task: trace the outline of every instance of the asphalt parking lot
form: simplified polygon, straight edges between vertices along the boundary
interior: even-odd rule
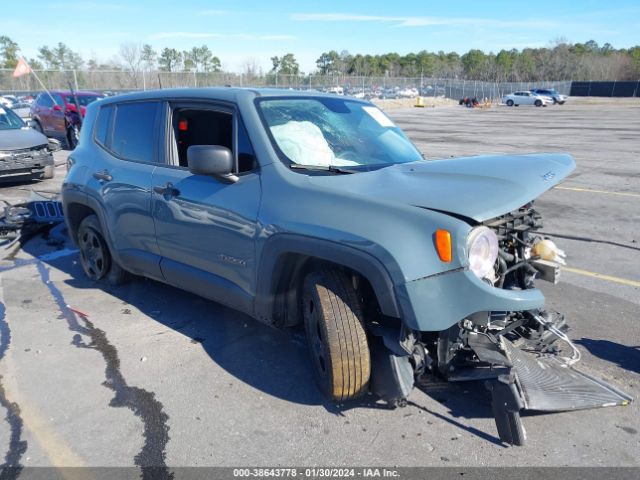
[[[498,153],[561,151],[574,155],[578,168],[561,186],[543,195],[537,203],[545,221],[543,230],[567,252],[569,265],[558,286],[541,284],[551,308],[566,314],[572,328],[569,333],[584,356],[578,367],[611,383],[636,399],[630,406],[578,412],[522,416],[529,440],[526,447],[506,447],[497,437],[486,391],[472,384],[436,384],[413,391],[408,407],[390,410],[370,398],[340,406],[324,402],[314,384],[300,331],[276,331],[232,310],[156,282],[140,279],[118,288],[98,287],[85,279],[73,245],[66,241],[63,229],[54,229],[47,239],[34,237],[14,258],[0,261],[0,417],[0,453],[6,464],[32,466],[164,466],[243,465],[296,466],[306,465],[483,466],[640,466],[640,327],[640,141],[640,100],[619,102],[569,103],[563,106],[475,109],[456,107],[394,110],[389,113],[429,158]],[[13,202],[27,198],[31,189],[55,194],[65,172],[63,151],[56,154],[60,163],[54,180],[0,188],[0,198]]]

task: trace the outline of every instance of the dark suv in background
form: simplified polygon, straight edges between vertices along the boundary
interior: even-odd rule
[[[73,95],[71,91],[63,90],[52,90],[49,94],[45,92],[40,93],[32,104],[30,113],[36,129],[48,136],[59,138],[63,137],[66,141],[69,149],[74,149],[78,142],[81,123]],[[103,98],[103,94],[87,91],[80,91],[76,93],[82,116],[84,117],[86,106],[98,99]]]
[[[563,105],[566,101],[568,97],[566,95],[560,94],[557,90],[553,89],[545,89],[535,88],[530,91],[535,94],[549,97],[553,100],[554,104],[558,104]]]

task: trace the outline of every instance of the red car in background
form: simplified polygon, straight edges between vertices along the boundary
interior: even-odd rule
[[[44,91],[38,95],[32,105],[30,113],[36,129],[48,136],[57,138],[64,137],[70,150],[74,149],[78,142],[81,122],[72,92],[67,90],[53,90],[48,93]],[[76,94],[83,118],[86,106],[98,99],[103,98],[103,94],[87,91],[78,91]]]

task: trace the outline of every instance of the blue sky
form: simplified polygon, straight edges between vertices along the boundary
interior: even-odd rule
[[[184,49],[205,44],[220,58],[225,69],[240,71],[247,60],[254,60],[268,70],[271,56],[293,52],[305,73],[315,69],[315,60],[324,51],[345,49],[353,53],[416,52],[420,50],[465,52],[472,48],[496,52],[503,49],[547,46],[556,39],[562,37],[573,43],[595,40],[601,44],[608,42],[618,49],[640,44],[640,2],[636,0],[530,1],[526,2],[448,0],[374,1],[346,0],[303,1],[268,1],[246,0],[232,2],[196,0],[3,0],[0,35],[7,35],[17,42],[28,57],[36,56],[38,47],[62,41],[87,58],[105,60],[116,57],[121,43],[151,43],[158,50],[166,46]]]

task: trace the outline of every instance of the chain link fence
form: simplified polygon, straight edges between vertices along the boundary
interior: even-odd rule
[[[464,97],[494,100],[514,91],[535,88],[554,88],[563,94],[569,95],[572,81],[513,82],[490,82],[441,78],[373,77],[368,76],[284,75],[275,74],[259,75],[212,72],[151,72],[103,71],[71,71],[45,70],[35,72],[48,89],[68,89],[72,86],[82,90],[90,90],[115,93],[150,89],[219,86],[250,87],[266,87],[329,92],[365,98],[394,98],[422,96],[445,97],[458,100]],[[0,94],[20,94],[35,93],[43,89],[32,73],[15,79],[12,75],[13,70],[3,69],[0,73]]]

